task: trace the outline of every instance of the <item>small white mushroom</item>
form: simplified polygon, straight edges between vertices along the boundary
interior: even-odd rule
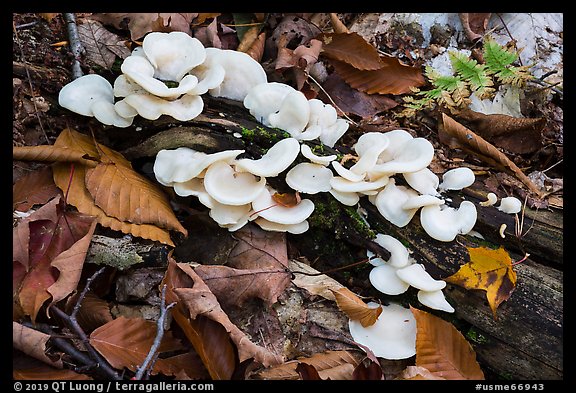
[[[409,198],[401,207],[406,210],[415,209],[426,206],[431,205],[440,205],[445,203],[445,201],[441,199],[431,195],[420,195]]]
[[[263,176],[259,178],[250,173],[242,172],[243,173],[236,172],[232,166],[223,161],[217,161],[209,166],[204,177],[204,186],[209,195],[217,201],[226,205],[242,205],[250,203],[256,199],[261,192],[265,190],[266,180]]]
[[[275,177],[290,166],[299,154],[300,150],[300,143],[294,138],[286,138],[279,141],[266,152],[261,158],[256,160],[248,159],[240,159],[235,161],[236,170],[248,172],[258,176],[271,177]]]
[[[92,105],[98,101],[102,101],[114,103],[114,95],[112,85],[106,79],[99,75],[95,74],[88,74],[78,78],[67,84],[59,91],[58,102],[60,106],[76,113],[86,116],[93,116]]]
[[[448,242],[454,240],[458,234],[466,234],[471,231],[475,224],[477,217],[477,213],[475,205],[469,201],[463,201],[460,205],[458,209],[453,208],[446,205],[430,205],[421,208],[420,215],[420,221],[422,226],[426,233],[436,240]]]
[[[370,326],[364,328],[358,320],[349,320],[349,330],[354,341],[367,347],[373,352],[375,356],[391,360],[404,359],[414,356],[416,353],[416,320],[410,309],[404,307],[395,303],[391,303],[386,306],[382,306],[382,312],[375,323]],[[380,305],[374,302],[370,302],[366,304],[372,308],[376,308]]]
[[[376,145],[381,145],[385,144],[387,149],[389,147],[390,141],[386,134],[381,132],[366,132],[359,136],[356,142],[353,146],[353,148],[359,156],[364,155],[367,150]]]
[[[407,291],[410,285],[401,279],[396,273],[397,268],[387,264],[383,264],[372,268],[369,274],[369,279],[373,287],[384,294],[391,295],[398,295]]]
[[[402,174],[407,183],[414,189],[420,193],[430,195],[436,196],[440,195],[437,189],[439,185],[439,177],[428,168],[424,168],[415,172],[407,172]]]
[[[351,172],[364,175],[369,171],[375,166],[379,156],[387,147],[390,141],[386,138],[375,142],[381,142],[375,144],[369,148],[364,150],[362,155],[359,156],[360,158],[350,169]]]
[[[337,191],[336,189],[332,188],[328,191],[333,197],[341,203],[347,206],[352,206],[356,205],[359,201],[360,198],[357,192],[345,192]]]
[[[323,156],[319,156],[313,153],[313,152],[309,145],[303,144],[301,146],[301,152],[304,157],[308,159],[313,163],[320,164],[326,166],[330,164],[330,162],[331,162],[337,159],[337,156],[333,154],[334,155]]]
[[[501,211],[510,214],[514,214],[519,213],[522,209],[522,202],[518,199],[514,197],[504,197],[503,199],[502,197],[500,204],[497,208]]]
[[[349,127],[349,124],[346,120],[338,118],[335,123],[330,126],[323,128],[321,134],[319,138],[322,143],[327,146],[332,148],[341,137],[345,134]]]
[[[352,181],[348,180],[343,177],[339,176],[335,176],[330,180],[331,185],[336,191],[343,192],[364,192],[373,190],[377,190],[385,186],[391,179],[387,176],[383,176],[373,181]],[[334,163],[337,161],[333,161],[333,165]]]
[[[297,191],[309,194],[316,194],[320,192],[327,192],[331,189],[330,180],[332,179],[333,175],[332,171],[323,165],[311,163],[300,163],[291,168],[286,175],[285,180],[288,186]]]
[[[384,218],[396,226],[401,228],[407,225],[418,210],[417,208],[407,209],[403,209],[402,206],[410,199],[419,195],[415,190],[401,185],[396,187],[395,180],[393,177],[377,195],[373,203]]]
[[[309,120],[310,108],[306,97],[302,92],[295,90],[286,96],[282,102],[278,111],[270,114],[268,117],[268,121],[271,127],[278,128],[288,132],[296,139],[305,128]]]
[[[376,234],[375,242],[390,252],[391,255],[387,263],[396,268],[401,268],[407,266],[409,263],[409,252],[407,248],[397,239],[389,235],[381,234]]]
[[[429,291],[420,290],[417,294],[418,301],[424,305],[433,309],[444,311],[452,314],[455,310],[452,306],[446,299],[442,291],[443,290]]]
[[[283,224],[272,222],[267,220],[262,217],[258,217],[253,221],[263,229],[268,231],[281,232],[286,232],[294,234],[301,234],[305,232],[309,229],[309,223],[307,220],[294,224]]]
[[[165,100],[159,97],[149,94],[131,94],[123,100],[136,110],[141,117],[150,120],[155,120],[164,115],[168,115],[179,121],[188,121],[198,116],[202,111],[204,107],[204,103],[201,97],[197,95],[184,95],[179,99],[172,101]]]
[[[363,181],[365,177],[365,173],[359,174],[356,173],[351,171],[351,170],[346,168],[341,164],[337,161],[332,161],[331,163],[332,167],[336,170],[337,174],[341,176],[343,178],[351,182],[359,182]]]
[[[426,138],[414,138],[406,141],[400,145],[398,150],[393,156],[392,160],[376,165],[371,171],[371,172],[384,174],[414,172],[418,171],[428,166],[432,161],[434,154],[434,147]]]
[[[442,191],[443,190],[460,190],[467,187],[471,186],[475,180],[475,176],[473,172],[470,168],[466,167],[461,167],[459,168],[451,169],[444,173],[442,177],[442,182],[440,183],[438,188]]]
[[[494,205],[497,201],[497,195],[494,193],[491,192],[487,194],[487,200],[485,201],[479,202],[480,205],[485,207]]]
[[[446,285],[446,282],[442,280],[436,280],[425,270],[423,264],[415,263],[396,270],[396,274],[404,281],[410,285],[421,290],[430,291],[442,290]]]
[[[383,134],[389,139],[389,144],[386,150],[380,155],[378,163],[382,163],[387,162],[394,159],[394,156],[402,149],[402,145],[408,141],[413,139],[413,136],[407,131],[400,129],[388,131]]]
[[[252,207],[254,211],[254,219],[258,216],[275,223],[291,225],[300,223],[308,218],[313,212],[315,207],[313,202],[308,199],[302,199],[297,205],[290,207],[279,205],[273,200],[272,196],[276,190],[265,188],[252,203]]]
[[[134,116],[124,117],[117,112],[114,104],[110,102],[101,100],[103,101],[97,101],[92,104],[91,109],[94,116],[98,121],[106,125],[110,125],[121,128],[129,127],[133,123]]]
[[[210,209],[209,215],[215,222],[224,227],[233,225],[243,221],[245,224],[248,220],[249,213],[251,210],[251,205],[250,203],[242,205],[235,205],[223,204],[216,201]]]
[[[262,83],[255,86],[249,90],[242,103],[256,119],[258,121],[266,126],[270,127],[271,125],[268,119],[269,115],[278,111],[279,111],[282,102],[287,95],[296,90],[289,85],[277,82],[270,82],[268,83]]]

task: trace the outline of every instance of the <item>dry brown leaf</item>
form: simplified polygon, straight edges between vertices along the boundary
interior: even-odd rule
[[[252,379],[279,380],[295,380],[300,379],[300,375],[296,369],[299,364],[304,363],[314,367],[321,379],[325,380],[329,379],[334,380],[351,380],[354,369],[360,362],[360,356],[347,351],[343,350],[341,351],[332,351],[320,352],[308,357],[299,357],[298,359],[286,362],[276,366],[267,368],[257,372],[252,375]]]
[[[90,19],[97,20],[105,24],[111,25],[118,29],[123,29],[128,28],[131,34],[131,39],[135,41],[142,38],[148,33],[152,31],[162,31],[166,32],[173,31],[181,31],[191,35],[191,22],[200,14],[194,13],[97,13],[90,16]]]
[[[299,192],[295,191],[296,192],[279,193],[277,192],[272,195],[272,199],[279,205],[286,207],[293,207],[300,203],[301,199]]]
[[[27,327],[16,322],[13,322],[13,347],[30,356],[58,369],[63,369],[63,363],[61,359],[54,361],[45,354],[47,341],[50,339],[50,335],[41,332],[31,328]]]
[[[40,205],[44,204],[61,193],[60,189],[57,188],[53,180],[52,173],[50,167],[44,167],[27,174],[16,181],[13,185],[13,210],[27,211],[36,204]]]
[[[290,260],[290,271],[295,273],[292,283],[298,287],[303,289],[312,294],[321,296],[328,300],[335,301],[336,299],[333,292],[343,288],[344,286],[332,278],[324,274],[318,274],[321,273],[304,263],[296,260]],[[298,274],[298,272],[302,272],[304,274]]]
[[[97,328],[113,320],[114,319],[107,301],[99,297],[92,292],[85,293],[85,296],[77,314],[77,320],[79,324],[86,333],[90,333]],[[78,296],[72,296],[67,301],[67,307],[71,313],[71,308],[75,306]]]
[[[363,327],[367,327],[374,324],[382,312],[382,306],[378,306],[377,308],[371,308],[355,294],[347,288],[345,287],[333,292],[339,309],[345,313],[350,319],[360,321]]]
[[[374,70],[360,70],[347,63],[341,61],[333,60],[330,63],[334,66],[335,72],[352,87],[368,94],[390,94],[397,95],[411,92],[413,88],[422,86],[426,83],[425,79],[420,68],[408,66],[403,64],[396,58],[382,57],[381,60],[384,64],[381,68]]]
[[[464,120],[465,124],[477,134],[496,146],[512,153],[521,154],[534,153],[542,147],[542,132],[548,121],[544,118],[519,118],[503,114],[485,114],[468,109],[458,112],[458,120]]]
[[[337,14],[335,13],[330,13],[330,19],[332,27],[335,33],[349,33],[349,30],[339,18]]]
[[[266,37],[266,32],[261,32],[249,47],[244,51],[259,63],[261,61],[264,53]]]
[[[131,55],[131,51],[126,45],[124,39],[106,29],[101,22],[89,19],[77,25],[78,37],[85,50],[85,56],[88,61],[107,70],[111,70],[117,58],[124,59]]]
[[[486,31],[490,17],[491,17],[491,13],[459,13],[460,20],[464,31],[468,39],[473,42],[477,40],[482,38]]]
[[[97,157],[88,154],[84,151],[80,151],[76,149],[65,146],[60,147],[52,145],[42,145],[38,146],[13,146],[13,160],[20,160],[46,162],[63,162],[76,163],[90,167],[95,167],[97,164]]]
[[[452,324],[430,313],[411,307],[412,312],[416,320],[417,327],[416,346],[416,365],[429,370],[434,376],[452,380],[484,380],[484,374],[477,361],[475,353],[469,342],[465,338]]]
[[[377,70],[386,65],[383,63],[379,54],[375,47],[369,43],[361,36],[357,32],[351,33],[330,33],[324,34],[319,38],[323,41],[322,53],[327,56],[332,60],[346,63],[353,68],[357,70]]]
[[[499,169],[508,169],[533,192],[541,197],[542,191],[524,174],[520,168],[503,153],[494,146],[470,130],[447,115],[443,113],[438,129],[440,141],[448,146],[452,148],[459,148],[477,157],[483,161]]]
[[[92,380],[92,378],[87,375],[72,371],[74,370],[57,368],[21,353],[15,352],[12,358],[12,375],[14,380],[26,380],[53,381],[58,380],[62,381],[85,380]]]
[[[253,26],[247,29],[242,36],[242,38],[238,45],[236,50],[242,52],[247,52],[247,50],[253,46],[254,42],[258,39],[260,31],[260,25],[256,26]]]
[[[423,367],[419,366],[408,366],[394,379],[403,380],[444,380],[447,378],[440,377],[433,374],[427,369]]]
[[[184,263],[177,263],[170,257],[168,263],[173,265],[171,268],[172,281],[186,283],[186,279],[191,279],[193,285],[185,287],[174,287],[170,290],[176,295],[178,300],[182,305],[190,324],[200,316],[204,316],[216,322],[225,328],[228,333],[230,338],[237,348],[239,360],[241,362],[252,358],[266,367],[283,362],[282,356],[272,352],[267,349],[256,344],[249,339],[237,326],[232,323],[227,315],[222,309],[216,297],[190,264]],[[212,375],[212,369],[205,363],[205,364]],[[179,278],[184,274],[185,278]]]
[[[90,335],[89,342],[113,367],[121,370],[125,368],[134,371],[143,363],[155,339],[157,330],[156,323],[139,318],[127,318],[120,316],[93,331]],[[182,349],[182,345],[172,336],[171,331],[165,332],[158,350],[161,353]],[[166,359],[159,358],[154,364],[152,374],[161,373],[165,375],[175,375],[179,370]]]
[[[192,319],[185,304],[180,300],[174,289],[179,288],[191,288],[195,282],[179,268],[174,260],[170,256],[167,270],[161,285],[166,285],[166,303],[178,303],[171,310],[172,316],[196,351],[212,379],[217,380],[227,380],[231,378],[236,366],[236,359],[235,348],[224,326],[206,316],[200,315]]]

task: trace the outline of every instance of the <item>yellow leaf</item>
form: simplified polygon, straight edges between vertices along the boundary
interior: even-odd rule
[[[486,296],[495,319],[496,319],[496,310],[500,304],[508,299],[511,295],[516,285],[516,273],[513,269],[511,259],[509,255],[503,247],[496,250],[483,247],[468,248],[470,256],[470,262],[462,266],[459,271],[444,280],[450,283],[461,286],[467,289],[477,289],[486,291]]]
[[[346,314],[350,319],[359,321],[364,328],[374,324],[382,312],[382,306],[378,306],[377,308],[371,308],[356,295],[347,288],[343,287],[336,291],[332,290],[336,299],[337,304],[340,310]]]

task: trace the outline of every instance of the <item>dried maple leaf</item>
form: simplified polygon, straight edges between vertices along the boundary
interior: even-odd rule
[[[476,248],[468,248],[470,256],[470,261],[464,265],[454,274],[444,279],[446,282],[461,286],[467,289],[476,289],[486,291],[486,296],[495,319],[497,318],[496,311],[501,303],[509,299],[516,286],[516,273],[513,269],[511,258],[503,247],[494,250],[484,247],[478,247]]]
[[[364,328],[374,324],[382,312],[382,306],[378,306],[377,308],[371,308],[355,294],[347,288],[345,287],[333,292],[339,309],[347,315],[349,319],[361,321],[360,322]]]
[[[417,326],[416,347],[416,365],[428,370],[436,377],[453,380],[484,380],[484,374],[476,360],[475,352],[462,334],[450,323],[432,314],[410,307],[416,321]]]

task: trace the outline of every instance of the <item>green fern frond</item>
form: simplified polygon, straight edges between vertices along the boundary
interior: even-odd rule
[[[470,58],[462,52],[450,51],[449,55],[453,68],[458,75],[469,83],[472,90],[476,92],[478,96],[482,97],[490,95],[495,90],[490,86],[493,86],[493,82],[488,73],[485,65],[479,63],[475,60]]]
[[[512,49],[508,49],[500,45],[492,37],[487,37],[484,42],[483,55],[488,72],[492,73],[501,83],[520,87],[524,85],[526,81],[532,78],[528,66],[513,66],[512,64],[518,60],[519,56],[519,52],[516,52]]]

